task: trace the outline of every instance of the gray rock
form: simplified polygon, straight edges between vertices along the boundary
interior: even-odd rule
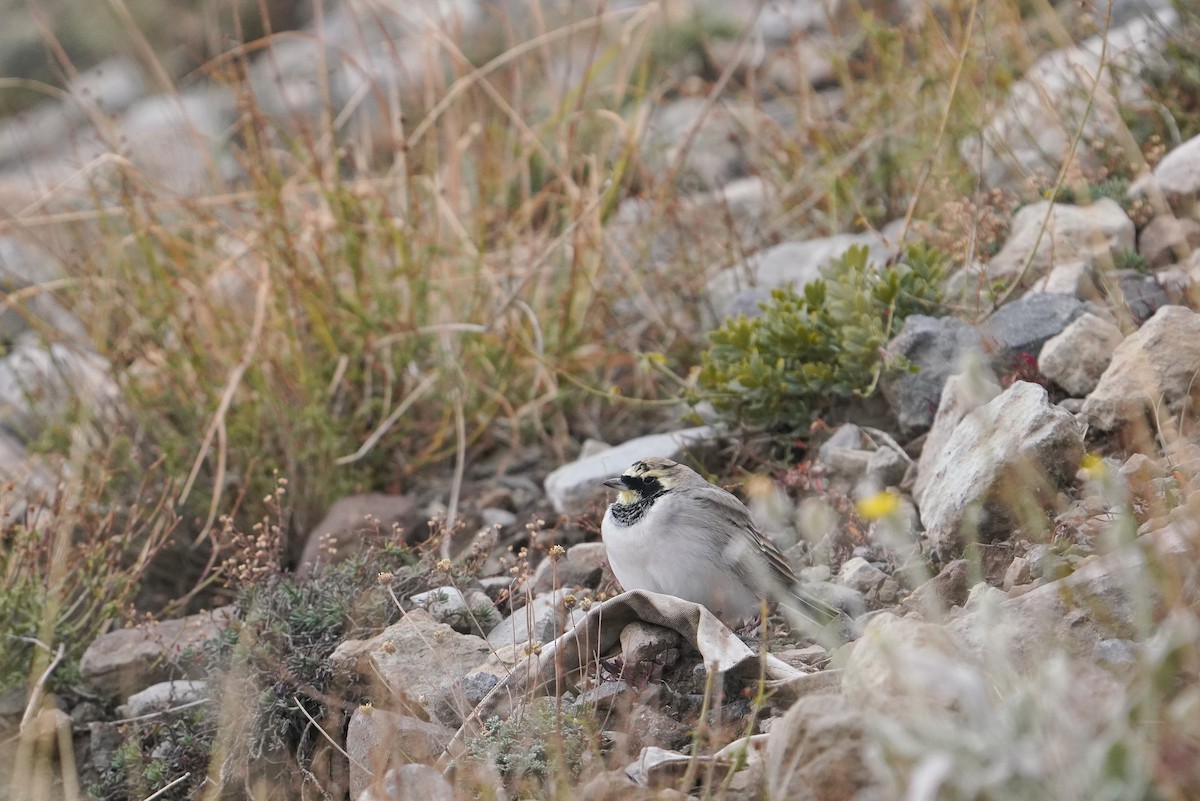
[[[1092,652],[1092,660],[1100,666],[1115,672],[1128,672],[1138,664],[1139,656],[1139,645],[1131,640],[1110,638],[1100,640],[1095,643]]]
[[[1001,392],[1001,388],[990,368],[984,367],[979,359],[973,359],[962,372],[948,378],[944,386],[936,414],[925,441],[918,463],[918,472],[913,488],[913,497],[920,498],[932,477],[937,461],[958,424],[971,412],[995,398]]]
[[[202,699],[207,694],[208,682],[204,680],[176,680],[155,684],[130,696],[125,703],[117,707],[117,715],[122,718],[138,717],[153,712],[159,712],[193,702]]]
[[[344,675],[355,676],[372,688],[369,696],[397,712],[423,717],[436,715],[433,698],[444,683],[465,675],[485,662],[491,651],[488,642],[477,636],[461,634],[444,624],[438,623],[424,610],[412,610],[403,619],[369,640],[348,640],[339,645],[329,659],[335,670]]]
[[[1200,136],[1196,136],[1172,149],[1161,159],[1152,172],[1152,185],[1170,199],[1184,201],[1185,209],[1200,192]],[[1138,181],[1130,190],[1130,194],[1137,194],[1144,190],[1149,182]]]
[[[982,341],[977,331],[970,325],[953,317],[935,318],[922,315],[912,315],[907,318],[901,331],[888,345],[889,354],[903,357],[921,369],[915,374],[902,369],[887,372],[881,381],[881,390],[896,416],[903,434],[912,435],[925,431],[932,425],[946,379],[959,370],[960,362],[967,354],[981,350]]]
[[[878,236],[873,234],[841,234],[829,237],[783,243],[752,255],[740,263],[723,269],[710,280],[708,287],[709,303],[716,323],[739,312],[752,316],[758,313],[757,302],[769,299],[770,290],[791,285],[798,293],[807,284],[820,278],[822,270],[854,245],[866,246],[870,252],[869,258],[877,263],[885,262],[892,252]],[[754,290],[744,298],[741,293],[748,290]]]
[[[1094,389],[1111,361],[1114,352],[1124,339],[1122,332],[1114,323],[1092,314],[1084,314],[1076,319],[1059,334],[1046,342],[1038,359],[1038,369],[1047,378],[1075,397],[1085,397]]]
[[[388,542],[399,543],[411,541],[424,531],[426,519],[419,511],[416,502],[411,496],[376,493],[366,493],[347,496],[336,501],[317,524],[300,540],[303,544],[297,563],[296,575],[301,578],[308,577],[321,567],[341,562],[372,546],[380,546]]]
[[[661,173],[678,168],[675,178],[681,189],[692,192],[711,190],[747,175],[756,144],[749,132],[760,128],[766,121],[761,110],[744,105],[730,104],[709,105],[702,97],[680,99],[657,106],[649,122],[641,154],[651,169]]]
[[[1181,306],[1164,306],[1138,330],[1129,336],[1116,348],[1111,362],[1084,404],[1081,416],[1086,423],[1102,431],[1110,431],[1143,419],[1153,409],[1160,416],[1177,414],[1195,390],[1195,377],[1200,368],[1200,315]]]
[[[803,697],[791,706],[785,715],[772,726],[766,754],[767,797],[774,799],[792,799],[796,801],[838,801],[855,798],[876,783],[867,750],[866,720],[841,694],[817,694]]]
[[[435,762],[454,736],[454,730],[440,724],[390,712],[365,704],[355,709],[351,716],[346,736],[346,750],[349,757],[350,798],[357,799],[373,782],[375,777],[382,776],[391,769],[406,764],[431,764]]]
[[[547,497],[557,514],[575,510],[581,502],[589,497],[601,497],[606,491],[602,484],[604,480],[620,474],[637,460],[652,456],[677,459],[690,449],[703,446],[717,436],[717,430],[710,426],[701,426],[669,433],[648,435],[630,440],[595,455],[580,459],[557,468],[546,477],[544,484]]]
[[[408,764],[388,769],[381,780],[371,785],[357,797],[357,801],[455,801],[456,796],[453,788],[438,769],[430,765]]]
[[[1139,326],[1149,319],[1160,309],[1169,305],[1182,305],[1186,298],[1186,292],[1172,291],[1176,289],[1163,280],[1172,271],[1168,269],[1149,275],[1143,275],[1133,271],[1119,271],[1114,275],[1119,292],[1119,301],[1132,321]]]
[[[955,430],[938,459],[918,506],[932,548],[943,556],[957,556],[964,543],[964,529],[970,526],[981,543],[1008,538],[1019,524],[1014,511],[1019,505],[1017,499],[1046,487],[1061,486],[1070,481],[1083,454],[1082,434],[1069,413],[1050,404],[1044,388],[1027,382],[1017,382],[999,396],[967,416]]]
[[[534,576],[533,589],[534,594],[541,594],[558,588],[581,587],[594,588],[599,581],[607,558],[603,541],[572,545],[561,558],[548,557],[539,564]]]
[[[128,697],[150,685],[193,672],[191,666],[179,664],[179,657],[189,651],[194,651],[218,635],[223,624],[232,615],[231,608],[225,607],[210,612],[172,620],[166,620],[139,627],[116,630],[102,635],[89,645],[80,662],[80,672],[84,684],[102,694]]]
[[[1102,265],[1112,265],[1114,255],[1120,251],[1134,249],[1135,227],[1120,205],[1108,198],[1102,198],[1086,207],[1045,201],[1023,207],[1014,216],[1010,234],[1004,245],[987,267],[987,280],[1011,283],[1020,278],[1023,286],[1028,287],[1040,280],[1053,264],[1080,260]]]
[[[1015,586],[1027,584],[1031,581],[1032,575],[1028,560],[1022,557],[1015,557],[1005,572],[1001,587],[1007,592]]]
[[[999,309],[979,326],[985,348],[997,373],[1003,375],[1018,367],[1022,359],[1032,359],[1035,364],[1044,344],[1085,313],[1086,308],[1082,301],[1067,295],[1042,293],[1027,295]]]

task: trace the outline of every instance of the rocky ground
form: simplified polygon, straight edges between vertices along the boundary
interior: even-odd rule
[[[1120,195],[1025,203],[1012,217],[989,259],[964,262],[945,281],[953,315],[910,315],[885,349],[896,368],[880,377],[880,403],[851,403],[780,450],[700,405],[698,421],[612,444],[588,438],[561,460],[542,447],[471,461],[460,477],[439,473],[401,492],[352,493],[333,503],[323,520],[293,532],[269,519],[244,537],[228,587],[205,589],[217,607],[197,614],[113,625],[84,649],[77,675],[54,684],[54,665],[3,697],[0,716],[14,731],[1,797],[446,799],[476,797],[812,799],[1189,798],[1198,793],[1196,566],[1200,529],[1195,413],[1200,359],[1200,137],[1174,143]],[[805,638],[776,616],[735,636],[699,606],[619,590],[607,569],[597,526],[607,499],[601,480],[650,455],[692,460],[742,496],[810,590],[854,618],[849,642]],[[879,266],[902,258],[898,242],[908,229],[935,234],[936,223],[902,220],[865,232],[767,242],[761,225],[780,209],[772,186],[752,171],[760,138],[742,136],[776,111],[769,130],[789,130],[781,108],[676,97],[654,109],[646,150],[681,168],[680,232],[650,231],[654,211],[628,198],[605,223],[615,243],[645,242],[650,259],[696,246],[719,212],[749,252],[704,276],[709,329],[736,313],[758,314],[771,288],[810,284],[852,245],[865,245]],[[1138,104],[1138,75],[1171,68],[1161,40],[1176,11],[1132,6],[1114,15],[1110,32],[1045,54],[1020,78],[961,157],[988,187],[1016,191],[1033,171],[1102,158],[1117,106]],[[41,509],[30,500],[56,486],[41,449],[52,412],[86,407],[90,422],[117,417],[124,389],[71,310],[37,290],[25,313],[0,316],[10,348],[0,363],[7,521],[33,528]],[[163,170],[180,194],[203,196],[214,165],[189,157],[195,131],[217,135],[238,107],[217,85],[192,85],[177,103],[129,86],[118,64],[80,92],[114,113],[143,170]],[[45,183],[86,181],[62,154],[80,145],[81,119],[46,107],[0,129],[0,199],[26,198]],[[841,39],[799,3],[756,19],[766,55],[756,69],[805,54],[810,83],[774,90],[821,94],[837,64],[820,56]],[[295,38],[255,67],[265,109],[276,99],[299,116],[318,114],[309,39]],[[0,238],[0,267],[13,294],[62,279],[24,237]],[[361,88],[363,65],[349,58],[332,66],[332,90],[344,106]],[[1083,137],[1039,121],[1047,108],[1088,115]],[[273,502],[284,510],[296,489],[280,479]],[[62,447],[88,447],[81,425]],[[351,36],[334,14],[325,33]],[[217,156],[217,174],[243,170]],[[1095,97],[1078,109],[1081,85]]]

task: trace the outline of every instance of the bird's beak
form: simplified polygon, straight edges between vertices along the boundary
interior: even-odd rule
[[[604,481],[603,484],[608,487],[619,490],[627,489],[623,476],[617,476]]]

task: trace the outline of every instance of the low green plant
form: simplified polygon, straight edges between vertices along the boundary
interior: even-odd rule
[[[109,766],[88,789],[90,797],[104,801],[135,801],[152,796],[170,801],[200,797],[216,735],[216,721],[211,708],[193,707],[187,710],[127,723],[123,733],[123,740],[113,753]]]
[[[854,246],[828,266],[822,279],[805,285],[802,294],[789,287],[775,290],[758,317],[738,316],[710,333],[710,348],[703,354],[697,389],[688,402],[707,401],[728,417],[751,426],[775,430],[801,430],[841,402],[872,393],[882,370],[890,364],[906,367],[885,355],[884,348],[908,315],[920,312],[935,313],[939,310],[941,280],[945,271],[945,258],[940,252],[919,244],[908,248],[905,262],[880,268],[869,261],[867,248]]]

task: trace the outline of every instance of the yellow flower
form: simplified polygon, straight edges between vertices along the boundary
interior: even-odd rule
[[[856,508],[860,516],[868,520],[875,520],[887,517],[896,513],[900,507],[900,494],[890,490],[885,490],[861,499],[856,504]]]
[[[1098,455],[1092,452],[1086,452],[1081,461],[1080,467],[1088,471],[1091,478],[1096,479],[1102,479],[1106,472],[1106,465],[1103,459]]]

